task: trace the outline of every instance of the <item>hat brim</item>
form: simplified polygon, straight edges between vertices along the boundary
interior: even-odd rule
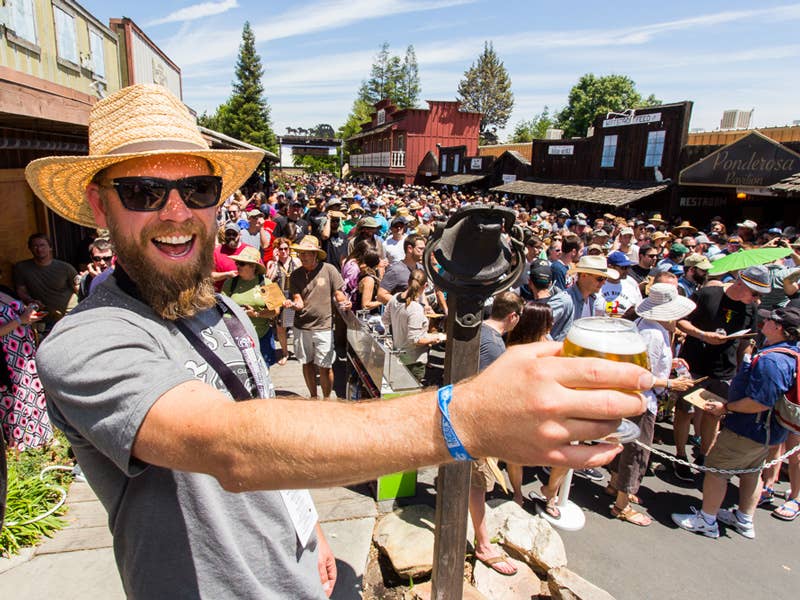
[[[740,272],[738,279],[751,290],[763,295],[768,294],[772,291],[772,286],[761,285],[753,281],[749,281],[742,277]]]
[[[265,266],[261,263],[253,261],[240,259],[238,256],[233,256],[232,259],[234,263],[248,264],[256,266],[256,271],[264,276],[266,274],[266,270]]]
[[[323,249],[299,245],[300,244],[295,244],[290,247],[297,252],[317,252],[319,259],[323,260],[327,257],[327,253]]]
[[[193,156],[205,159],[213,166],[214,175],[221,176],[223,183],[220,198],[220,203],[245,183],[261,162],[265,153],[258,150],[185,150],[166,149],[133,153],[97,156],[61,156],[41,158],[31,162],[25,169],[26,178],[34,193],[51,210],[67,220],[89,228],[98,227],[85,196],[86,187],[99,171],[119,163],[136,158],[173,155]]]
[[[609,268],[605,270],[595,269],[584,267],[575,267],[569,271],[570,274],[583,273],[605,277],[616,280],[620,276],[619,272],[614,269]]]
[[[684,318],[693,312],[697,305],[691,300],[682,296],[678,296],[669,302],[655,306],[650,297],[646,298],[636,306],[635,311],[638,316],[654,321],[667,322],[673,321]]]

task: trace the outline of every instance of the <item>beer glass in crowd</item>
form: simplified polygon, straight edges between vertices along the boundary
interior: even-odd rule
[[[624,319],[604,317],[590,317],[576,320],[569,331],[563,346],[564,356],[601,358],[618,362],[632,363],[650,370],[646,345],[633,322]],[[638,426],[624,418],[616,431],[600,441],[626,443],[638,438],[640,432]]]

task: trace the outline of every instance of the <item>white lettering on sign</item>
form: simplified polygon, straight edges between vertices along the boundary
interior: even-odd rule
[[[621,117],[610,119],[605,119],[602,123],[603,128],[637,124],[643,124],[657,122],[661,121],[661,112],[653,113],[631,116],[633,117]]]
[[[548,147],[548,155],[574,155],[574,145],[552,145]]]
[[[470,168],[472,170],[478,170],[482,169],[482,159],[480,158],[473,158],[471,159]]]

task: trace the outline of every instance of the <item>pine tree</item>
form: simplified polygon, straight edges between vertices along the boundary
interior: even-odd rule
[[[218,107],[215,117],[211,122],[216,122],[222,133],[256,146],[273,151],[277,150],[276,139],[270,123],[270,109],[264,94],[264,88],[262,83],[263,69],[260,58],[255,47],[255,38],[249,22],[245,22],[242,34],[242,40],[236,65],[236,80],[233,84],[233,93],[226,103]]]
[[[462,104],[462,108],[467,111],[482,113],[480,132],[482,143],[497,143],[497,130],[504,128],[511,114],[514,102],[510,77],[504,65],[495,52],[491,42],[485,42],[484,49],[478,59],[465,73],[464,79],[459,82],[458,89],[458,97]]]
[[[396,86],[396,95],[394,99],[398,108],[409,108],[416,107],[419,101],[420,89],[420,84],[417,59],[413,45],[409,45],[406,50]]]
[[[359,91],[359,98],[372,105],[385,98],[396,98],[398,82],[401,77],[402,65],[399,57],[390,55],[388,42],[384,42],[381,47],[372,65],[369,79],[363,82]]]

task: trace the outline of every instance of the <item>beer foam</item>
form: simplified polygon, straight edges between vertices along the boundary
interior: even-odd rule
[[[596,352],[623,355],[635,355],[647,352],[645,341],[638,333],[633,323],[619,319],[601,317],[582,319],[574,322],[567,335],[567,339],[572,343],[587,350],[591,350]]]

